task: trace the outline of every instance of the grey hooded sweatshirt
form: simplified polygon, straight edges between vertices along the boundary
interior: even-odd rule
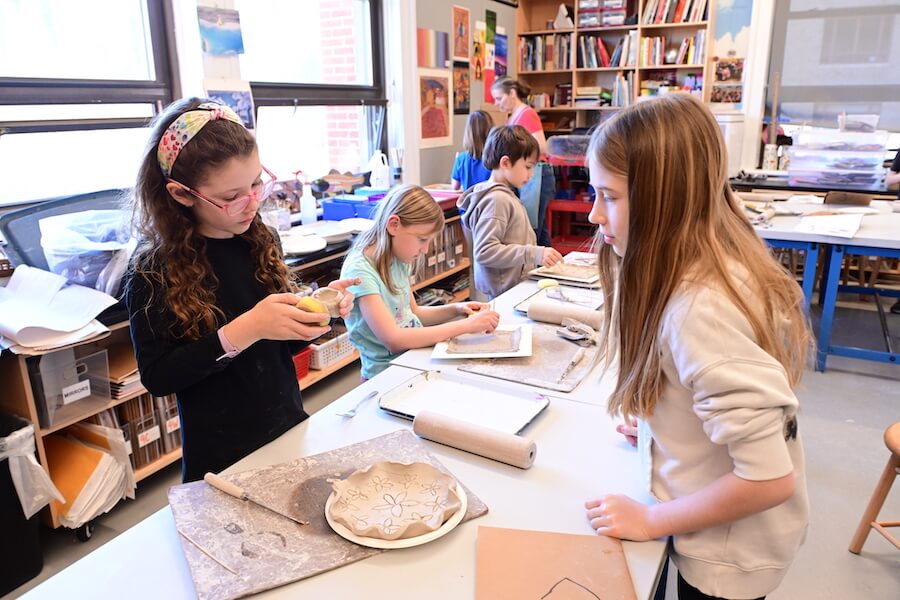
[[[536,244],[536,236],[530,225],[526,210],[512,189],[506,185],[485,181],[470,188],[458,199],[457,206],[465,211],[461,219],[473,261],[474,282],[477,289],[492,299],[513,287],[527,277],[527,272],[542,263],[544,248]]]

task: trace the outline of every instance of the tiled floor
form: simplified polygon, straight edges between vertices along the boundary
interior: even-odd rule
[[[879,364],[839,358],[829,358],[827,373],[808,371],[798,394],[801,401],[800,429],[807,455],[807,475],[812,513],[809,536],[781,587],[769,597],[773,600],[884,600],[900,598],[900,552],[877,534],[871,535],[859,557],[848,552],[847,545],[888,456],[881,436],[886,425],[900,420],[900,365]],[[175,465],[140,483],[136,501],[128,501],[97,520],[93,539],[80,544],[68,530],[44,531],[45,568],[37,578],[1,599],[11,600],[164,506],[167,488],[180,482],[180,469]],[[877,318],[871,311],[871,304],[850,303],[865,310],[839,310],[836,329],[840,343],[873,344],[872,340],[880,340]],[[313,413],[358,384],[358,366],[352,365],[303,393],[305,406]],[[900,519],[900,483],[886,502],[883,514]],[[900,316],[888,315],[896,346],[900,346]],[[671,585],[667,598],[673,600],[675,595]]]

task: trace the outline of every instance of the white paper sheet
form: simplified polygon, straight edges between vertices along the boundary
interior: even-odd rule
[[[794,231],[815,234],[839,237],[850,239],[854,237],[860,228],[862,218],[863,214],[841,214],[837,215],[828,215],[806,216],[801,219],[799,223],[795,226]]]
[[[64,287],[67,279],[42,270],[22,265],[16,268],[3,294],[0,294],[0,334],[6,341],[5,346],[20,346],[45,349],[70,344],[109,330],[94,320],[102,311],[116,303],[116,299],[102,292],[81,286],[71,285]]]

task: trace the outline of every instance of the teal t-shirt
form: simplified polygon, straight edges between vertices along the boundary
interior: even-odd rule
[[[373,263],[362,252],[354,251],[346,257],[341,270],[341,279],[359,277],[362,283],[350,287],[349,291],[354,294],[356,300],[365,296],[374,294],[380,296],[394,318],[396,325],[401,328],[422,327],[421,321],[410,308],[410,300],[409,265],[395,259],[391,265],[390,273],[397,293],[393,295],[379,275]],[[389,366],[391,360],[400,354],[391,354],[378,338],[363,317],[358,303],[354,302],[351,312],[345,320],[348,330],[350,340],[360,352],[363,378],[372,378]]]

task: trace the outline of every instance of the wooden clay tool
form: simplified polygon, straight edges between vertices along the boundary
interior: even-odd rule
[[[291,520],[301,525],[309,525],[307,521],[297,519],[268,506],[258,500],[251,497],[240,487],[212,473],[206,473],[204,477],[204,481],[211,486],[219,490],[240,500],[251,502],[274,513]]]

